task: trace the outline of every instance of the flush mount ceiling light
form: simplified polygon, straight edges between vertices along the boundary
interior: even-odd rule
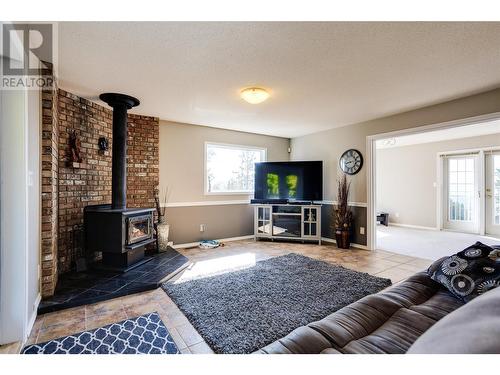
[[[246,88],[241,91],[240,94],[241,98],[247,102],[251,104],[258,104],[263,102],[268,99],[270,95],[265,89],[257,87],[249,87],[251,88]]]

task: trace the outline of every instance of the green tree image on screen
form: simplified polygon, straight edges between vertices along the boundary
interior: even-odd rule
[[[271,173],[267,173],[267,180],[268,196],[271,197],[279,197],[279,178],[278,174]]]
[[[297,193],[297,188],[298,176],[296,175],[287,175],[286,178],[286,183],[288,190],[288,197],[293,198],[295,198]]]

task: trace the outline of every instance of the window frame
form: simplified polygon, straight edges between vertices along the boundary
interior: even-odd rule
[[[203,164],[204,176],[204,195],[209,196],[213,196],[220,195],[218,196],[229,195],[254,195],[254,190],[244,191],[208,192],[207,168],[207,151],[209,146],[216,146],[220,148],[235,149],[257,151],[263,153],[263,159],[261,162],[267,161],[267,148],[265,147],[254,146],[224,143],[208,141],[204,141],[204,160]]]

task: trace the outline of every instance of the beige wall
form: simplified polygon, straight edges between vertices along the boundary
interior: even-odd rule
[[[167,208],[167,215],[170,226],[170,234],[169,239],[176,244],[182,244],[196,242],[203,239],[219,239],[252,235],[254,223],[253,207],[248,204],[234,204],[230,205],[204,206],[182,207],[173,207]],[[199,229],[199,223],[205,224],[205,231],[200,233]]]
[[[253,207],[247,204],[222,204],[213,205],[213,201],[247,200],[252,197],[248,195],[204,195],[204,154],[205,142],[212,142],[262,147],[267,149],[267,161],[284,161],[289,160],[289,139],[193,125],[160,121],[160,188],[164,189],[167,185],[170,191],[169,204],[181,204],[181,207],[168,207],[167,212],[167,220],[171,226],[170,231],[170,239],[176,244],[182,244],[196,242],[202,239],[218,239],[244,236],[253,234]],[[204,202],[211,205],[190,205],[189,202]],[[205,232],[200,232],[200,224],[205,224]]]
[[[168,187],[171,193],[169,203],[178,202],[220,201],[249,199],[250,195],[204,195],[204,146],[206,141],[251,146],[255,146],[267,148],[267,161],[284,161],[289,160],[288,148],[289,144],[289,139],[207,127],[164,121],[160,121],[160,188]]]
[[[389,213],[390,222],[401,224],[429,227],[437,227],[436,213],[438,188],[433,185],[438,182],[437,169],[437,155],[441,152],[496,146],[500,146],[500,133],[491,135],[413,145],[377,150],[377,210]]]
[[[335,179],[337,175],[339,158],[344,151],[350,148],[356,148],[366,155],[366,136],[415,127],[471,117],[500,111],[500,88],[491,91],[415,110],[392,116],[330,130],[291,139],[291,160],[323,160],[325,172],[324,177],[324,200],[335,200]],[[367,202],[366,175],[366,166],[352,178],[352,188],[351,201]]]

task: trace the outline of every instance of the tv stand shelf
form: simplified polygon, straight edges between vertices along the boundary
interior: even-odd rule
[[[321,244],[321,204],[300,204],[296,203],[280,204],[267,203],[265,204],[253,204],[254,208],[254,231],[255,239],[265,238],[273,240],[276,239],[283,239],[305,241],[316,241]]]

